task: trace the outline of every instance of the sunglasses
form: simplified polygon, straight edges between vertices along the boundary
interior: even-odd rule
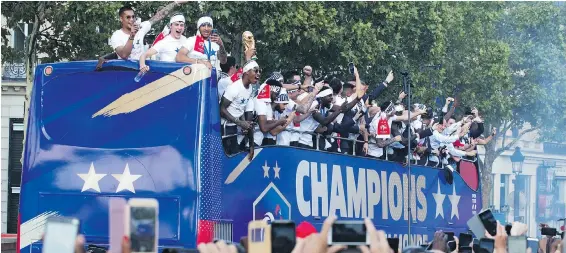
[[[253,68],[255,69],[251,69],[257,74],[260,74],[261,73],[261,69],[257,68]]]

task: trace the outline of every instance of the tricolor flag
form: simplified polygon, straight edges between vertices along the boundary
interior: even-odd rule
[[[158,35],[154,41],[152,45],[152,47],[156,45],[159,41],[163,40],[170,32],[170,31],[167,25],[166,25],[160,34],[158,34]]]
[[[195,39],[194,51],[201,52],[199,53],[205,54],[205,46],[204,44],[205,42],[201,35],[197,35]]]
[[[243,72],[243,68],[240,68],[236,73],[231,76],[231,81],[234,82],[242,78]]]

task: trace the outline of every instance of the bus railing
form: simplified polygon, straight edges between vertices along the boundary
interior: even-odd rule
[[[327,140],[332,140],[332,139],[336,140],[347,141],[352,142],[357,144],[360,143],[364,143],[366,142],[361,140],[342,137],[336,136],[329,136],[314,132],[310,131],[303,131],[292,129],[286,129],[283,131],[287,132],[303,134],[308,134],[316,137],[316,141],[323,137]],[[466,161],[474,164],[477,160],[477,156],[474,156],[472,160],[464,157],[460,157],[459,161]],[[239,132],[235,134],[226,135],[222,136],[222,139],[228,138],[236,136],[245,136],[245,133]],[[442,168],[450,164],[444,164],[440,156],[435,155],[439,160],[439,166],[428,166],[429,167],[436,167],[440,166]],[[367,144],[378,144],[374,137],[370,137]],[[416,160],[411,154],[411,158],[412,164],[416,165],[419,160]],[[356,145],[352,145],[352,154],[356,154]],[[316,150],[321,151],[327,151],[319,149],[321,145],[316,145]],[[427,159],[427,163],[424,166],[428,165],[428,156],[424,159]],[[386,147],[384,147],[384,151],[387,155]],[[279,146],[277,145],[265,145],[268,146]],[[240,129],[237,130],[240,131]]]

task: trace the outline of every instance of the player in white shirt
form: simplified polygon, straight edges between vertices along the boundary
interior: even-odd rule
[[[177,62],[181,62],[195,64],[205,64],[209,69],[216,68],[218,75],[221,71],[220,64],[226,63],[227,59],[227,53],[224,47],[222,40],[218,34],[219,33],[213,33],[213,20],[209,17],[201,17],[197,23],[197,32],[196,36],[189,37],[177,54],[176,59]]]
[[[233,76],[237,73],[238,69],[238,65],[236,64],[236,60],[233,56],[229,56],[227,57],[227,61],[225,64],[221,64],[221,67],[222,71],[218,82],[218,92],[219,98],[221,98],[225,91],[227,87],[233,83]]]
[[[185,29],[185,17],[179,13],[172,16],[168,25],[170,32],[164,39],[160,41],[142,55],[140,59],[140,71],[145,72],[149,71],[149,67],[145,63],[146,58],[150,57],[156,54],[158,54],[160,61],[171,62],[175,62],[175,58],[177,53],[182,46],[186,38],[182,35]]]
[[[119,59],[123,59],[138,60],[145,51],[144,37],[150,30],[152,25],[167,16],[169,13],[178,3],[174,2],[160,9],[150,20],[136,24],[136,17],[132,8],[128,7],[124,7],[120,8],[119,13],[122,28],[114,32],[111,37],[109,43]],[[99,60],[99,65],[101,65],[104,60],[110,58],[106,56]]]
[[[252,122],[246,121],[242,119],[246,106],[252,97],[252,89],[251,84],[257,82],[257,74],[259,71],[259,65],[254,61],[249,61],[243,68],[243,77],[227,87],[222,99],[220,106],[220,110],[222,129],[222,136],[237,134],[238,130],[237,127],[239,127],[246,132],[252,130]],[[237,136],[231,136],[223,139],[223,144],[225,149],[228,154],[234,154],[240,151]]]
[[[265,83],[261,85],[259,95],[253,99],[253,106],[249,105],[246,109],[246,112],[255,112],[257,119],[257,125],[254,131],[254,141],[257,146],[270,145],[275,145],[275,138],[269,134],[273,129],[286,123],[286,120],[274,120],[273,116],[274,106],[274,102],[279,95],[282,87],[279,81],[272,79],[268,79]]]

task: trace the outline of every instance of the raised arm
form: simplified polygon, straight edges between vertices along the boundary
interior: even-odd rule
[[[169,15],[169,14],[175,7],[179,5],[178,1],[177,1],[164,6],[159,8],[159,9],[149,20],[149,21],[151,24],[152,25],[160,21],[164,18]]]

